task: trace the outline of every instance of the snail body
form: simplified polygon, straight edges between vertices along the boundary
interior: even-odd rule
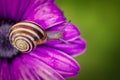
[[[29,52],[33,50],[37,45],[45,43],[47,40],[58,40],[58,39],[63,41],[65,42],[67,42],[63,40],[62,37],[63,37],[62,33],[65,27],[62,28],[60,32],[47,32],[41,28],[42,27],[37,24],[32,22],[24,21],[25,22],[20,22],[12,26],[9,33],[9,40],[12,45],[17,49],[22,52]]]

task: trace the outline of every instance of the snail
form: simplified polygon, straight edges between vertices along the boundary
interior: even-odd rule
[[[33,50],[37,45],[45,43],[47,40],[57,40],[59,39],[65,42],[67,42],[61,38],[63,37],[62,33],[67,25],[71,22],[70,21],[58,32],[48,32],[41,28],[42,27],[37,24],[33,22],[25,21],[24,21],[22,22],[17,23],[10,28],[9,35],[9,40],[10,42],[13,46],[14,47],[18,50],[22,52],[29,52]]]

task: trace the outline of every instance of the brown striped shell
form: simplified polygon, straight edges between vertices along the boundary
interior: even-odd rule
[[[38,44],[40,44],[44,43],[47,39],[47,35],[45,31],[38,25],[34,23],[30,22],[27,22],[23,21],[25,22],[20,22],[12,26],[10,30],[9,39],[11,44],[17,49],[22,52],[29,52],[35,48]]]

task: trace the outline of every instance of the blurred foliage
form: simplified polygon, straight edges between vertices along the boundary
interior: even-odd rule
[[[120,59],[120,39],[120,9],[119,4],[120,6],[120,1],[118,0],[57,0],[56,2],[57,4],[63,11],[68,20],[72,20],[72,23],[76,24],[79,27],[81,32],[81,36],[85,38],[87,42],[87,51],[82,55],[77,57],[76,60],[80,63],[81,67],[81,71],[79,75],[77,77],[69,79],[67,80],[120,80],[120,67],[119,63]]]

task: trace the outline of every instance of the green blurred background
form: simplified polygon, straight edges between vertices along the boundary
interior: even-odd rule
[[[119,24],[120,18],[120,11],[119,7],[120,3],[119,0],[57,0],[56,2],[59,7],[64,11],[64,13],[68,20],[70,20],[79,27],[81,32],[81,36],[82,36],[86,39],[87,43],[87,51],[82,55],[77,57],[76,60],[80,63],[81,67],[81,71],[78,77],[69,79],[67,80],[120,80],[120,68],[119,64],[120,54],[120,36],[119,38],[120,32],[120,28]]]

